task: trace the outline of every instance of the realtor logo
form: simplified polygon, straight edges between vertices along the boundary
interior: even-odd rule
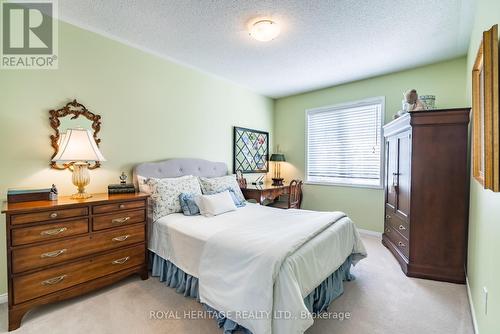
[[[57,69],[58,64],[57,49],[57,7],[55,1],[30,1],[12,0],[1,3],[1,59],[0,68],[5,69]]]

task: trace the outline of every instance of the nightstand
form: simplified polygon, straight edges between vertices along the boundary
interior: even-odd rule
[[[83,200],[75,200],[68,197],[62,197],[57,201],[41,201],[10,204],[5,203],[2,212],[6,214],[7,255],[8,271],[8,295],[9,331],[17,329],[25,313],[34,307],[73,297],[114,283],[132,274],[139,274],[143,280],[148,278],[147,263],[147,204],[149,195],[143,194],[95,194],[90,198]]]

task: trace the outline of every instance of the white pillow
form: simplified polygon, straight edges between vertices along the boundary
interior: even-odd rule
[[[197,177],[193,176],[184,176],[186,177],[172,178],[167,178],[161,179],[151,178],[146,182],[151,189],[151,195],[153,211],[153,221],[170,214],[182,211],[179,199],[179,195],[182,193],[191,193],[197,195],[201,195],[201,189]]]
[[[211,195],[200,195],[195,197],[195,201],[199,208],[202,215],[207,216],[214,216],[222,214],[227,212],[236,210],[237,208],[228,190],[223,192]]]
[[[242,193],[238,183],[236,179],[236,175],[229,175],[225,176],[212,178],[199,177],[201,187],[203,194],[209,193],[220,192],[225,190],[229,188],[233,189],[235,194],[241,203],[245,201],[244,195]]]

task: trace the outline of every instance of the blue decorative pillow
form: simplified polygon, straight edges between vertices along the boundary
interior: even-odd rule
[[[181,193],[179,196],[179,200],[180,204],[183,214],[187,216],[191,216],[200,214],[200,211],[194,199],[197,194],[191,193]]]
[[[243,207],[246,205],[246,201],[244,200],[245,199],[241,200],[236,193],[233,188],[229,187],[228,188],[218,191],[208,192],[205,194],[210,195],[211,195],[227,191],[229,191],[230,194],[236,207]]]

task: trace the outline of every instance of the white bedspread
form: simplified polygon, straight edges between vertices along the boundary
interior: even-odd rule
[[[232,226],[232,222],[250,209],[246,207],[240,210],[213,217],[204,217],[200,215],[194,216],[185,216],[181,213],[171,214],[158,220],[150,226],[150,232],[148,248],[161,257],[171,262],[188,274],[198,278],[199,274],[198,269],[204,245],[211,236]]]
[[[352,221],[340,212],[320,212],[300,210],[284,210],[262,207],[251,215],[245,215],[232,222],[232,227],[216,233],[206,241],[199,267],[199,285],[201,301],[222,312],[229,318],[249,329],[255,334],[280,334],[303,333],[313,322],[302,299],[343,263],[350,254],[356,254],[355,262],[367,254]]]
[[[249,204],[245,207],[216,217],[186,216],[179,214],[171,214],[152,224],[149,245],[150,250],[173,263],[185,272],[200,279],[200,296],[202,301],[220,311],[225,311],[227,317],[250,329],[254,334],[269,333],[278,334],[303,333],[313,322],[302,300],[307,295],[342,264],[350,254],[356,254],[356,261],[366,255],[365,249],[351,220],[340,213],[324,213],[301,210],[283,210]],[[300,315],[295,319],[288,319],[289,315],[277,311],[285,311]],[[236,311],[259,311],[243,315]],[[271,312],[270,316],[263,316],[263,312]],[[272,310],[279,316],[273,317]]]

